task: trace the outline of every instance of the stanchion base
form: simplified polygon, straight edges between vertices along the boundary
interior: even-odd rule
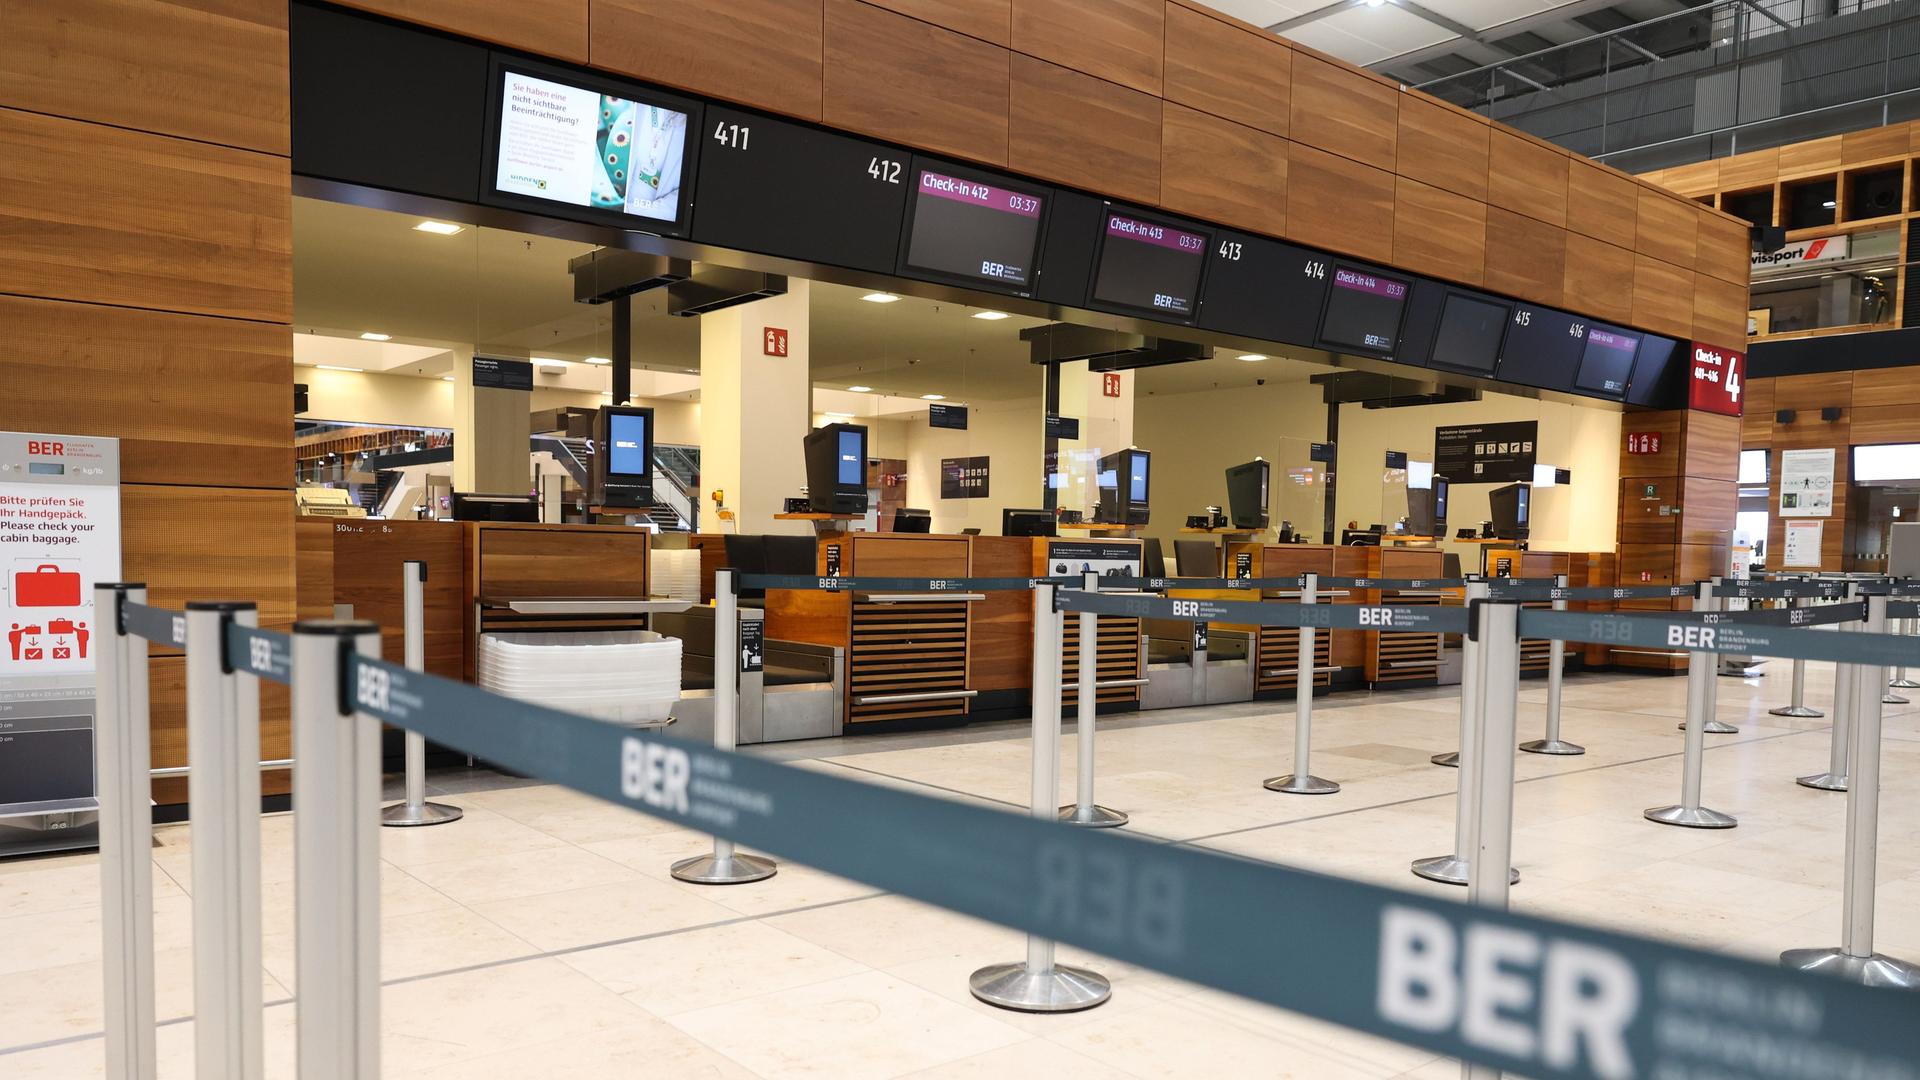
[[[1130,819],[1128,814],[1096,804],[1087,808],[1086,813],[1081,813],[1076,803],[1060,807],[1058,817],[1061,822],[1088,828],[1112,828],[1126,825]]]
[[[1434,755],[1430,758],[1432,764],[1444,767],[1457,768],[1459,764],[1459,754],[1456,750]]]
[[[460,807],[426,801],[417,811],[402,802],[382,808],[382,825],[390,827],[408,827],[429,826],[447,823],[461,819],[464,812]]]
[[[1104,1003],[1111,997],[1111,986],[1106,978],[1089,970],[1058,964],[1046,973],[1031,973],[1024,963],[1004,963],[984,967],[970,975],[970,990],[977,999],[1000,1008],[1027,1012],[1052,1013],[1084,1010]]]
[[[763,880],[774,875],[778,865],[770,859],[736,853],[724,860],[710,853],[681,860],[671,865],[670,873],[675,879],[693,884],[714,885],[744,884]]]
[[[1877,953],[1869,957],[1851,956],[1837,948],[1788,950],[1781,954],[1780,960],[1782,967],[1810,973],[1829,975],[1874,988],[1920,991],[1920,966]]]
[[[1823,772],[1807,776],[1797,777],[1795,782],[1802,786],[1827,791],[1844,792],[1848,790],[1848,778],[1844,775],[1837,776],[1830,772]]]
[[[1740,733],[1737,726],[1715,719],[1710,719],[1704,722],[1703,733],[1720,735]],[[1688,724],[1683,720],[1677,726],[1678,730],[1685,731]]]
[[[1883,704],[1906,704],[1911,703],[1909,699],[1890,692],[1886,692],[1883,696],[1881,700]]]
[[[1825,716],[1824,712],[1807,706],[1784,706],[1770,710],[1769,715],[1798,718],[1821,718]]]
[[[1323,795],[1337,793],[1342,789],[1338,783],[1314,776],[1297,777],[1293,773],[1270,779],[1264,782],[1263,787],[1267,790],[1284,793],[1308,795]]]
[[[1584,747],[1562,740],[1539,739],[1520,744],[1519,750],[1530,753],[1560,756],[1570,756],[1583,755],[1586,751]]]
[[[1732,816],[1706,808],[1688,808],[1677,805],[1644,810],[1644,817],[1653,822],[1683,827],[1717,829],[1737,827],[1737,819]]]
[[[1902,677],[1897,679],[1891,680],[1888,685],[1897,689],[1913,689],[1920,688],[1920,682],[1909,678]]]
[[[1470,883],[1470,861],[1455,855],[1448,855],[1417,860],[1411,864],[1411,870],[1417,876],[1440,883],[1464,886]],[[1516,884],[1521,880],[1517,868],[1509,868],[1509,884]]]

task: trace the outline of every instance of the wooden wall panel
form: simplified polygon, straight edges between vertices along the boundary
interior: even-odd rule
[[[1602,319],[1624,323],[1632,322],[1632,291],[1634,256],[1631,251],[1570,230],[1566,235],[1566,252],[1563,301],[1569,308]]]
[[[418,560],[427,564],[423,601],[426,671],[448,678],[461,679],[465,666],[465,629],[468,621],[464,569],[465,529],[460,523],[432,521],[355,522],[333,521],[333,602],[351,604],[356,618],[374,620],[382,627],[382,655],[391,662],[404,663],[404,610],[402,600],[405,562]]]
[[[285,0],[63,0],[57,3],[7,2],[0,37],[0,105],[282,155],[289,153],[286,6]]]
[[[1491,129],[1489,195],[1489,205],[1529,216],[1558,227],[1565,227],[1567,218],[1568,169],[1564,152],[1496,125]]]
[[[1623,416],[1623,443],[1620,458],[1620,473],[1623,478],[1644,479],[1682,475],[1683,436],[1687,414],[1684,410],[1634,411]],[[1655,454],[1625,454],[1624,437],[1637,433],[1658,434],[1661,450]]]
[[[1684,478],[1676,476],[1622,478],[1620,483],[1619,534],[1620,544],[1673,544],[1677,535],[1679,518],[1673,511],[1681,505],[1681,495]]]
[[[1280,136],[1289,134],[1292,50],[1277,36],[1253,33],[1208,15],[1173,4],[1166,5],[1164,92],[1165,99]]]
[[[1698,213],[1695,267],[1700,274],[1735,283],[1744,289],[1748,284],[1750,268],[1748,226],[1742,221],[1702,208]]]
[[[1009,53],[981,41],[851,0],[829,0],[826,24],[826,70],[824,92],[824,121],[828,124],[992,164],[1008,163]]]
[[[1160,201],[1162,101],[1157,98],[1072,70],[1015,53],[1012,57],[1008,164],[1017,171],[1151,205]]]
[[[1692,478],[1703,478],[1733,482],[1738,478],[1739,418],[1706,412],[1687,412],[1685,418],[1680,474]]]
[[[0,428],[119,437],[123,482],[290,488],[293,484],[291,339],[287,326],[0,295],[0,371],[5,371],[5,392],[0,394]]]
[[[971,36],[1005,48],[1010,45],[1011,0],[866,0],[870,4]]]
[[[1540,303],[1556,306],[1562,304],[1566,276],[1567,232],[1538,219],[1489,205],[1487,211],[1487,256],[1485,282],[1488,289]]]
[[[1491,126],[1480,116],[1444,105],[1415,92],[1401,94],[1398,116],[1396,172],[1402,176],[1482,202],[1487,199]]]
[[[1170,102],[1163,104],[1161,205],[1171,210],[1272,235],[1285,235],[1289,143],[1283,138]],[[1210,163],[1207,168],[1190,168],[1196,160]]]
[[[1744,449],[1764,448],[1771,445],[1773,420],[1775,409],[1774,379],[1748,379],[1743,407],[1741,437]]]
[[[1566,224],[1569,230],[1613,245],[1628,246],[1637,229],[1641,188],[1633,179],[1582,159],[1570,157],[1567,161],[1568,170]]]
[[[1732,156],[1719,161],[1717,185],[1722,191],[1735,191],[1773,184],[1779,174],[1779,160],[1780,150],[1776,147]]]
[[[1392,259],[1395,201],[1394,175],[1296,142],[1290,148],[1288,186],[1288,237],[1306,244],[1375,261],[1388,262]]]
[[[1778,163],[1779,175],[1783,178],[1814,172],[1837,169],[1841,162],[1841,136],[1835,136],[1787,144],[1778,149]]]
[[[1869,407],[1897,405],[1920,405],[1920,375],[1911,367],[1855,370],[1852,374],[1850,403],[1856,410]]]
[[[334,573],[333,538],[337,518],[296,517],[294,529],[295,549],[295,605],[294,618],[298,620],[332,618],[334,600]]]
[[[1165,33],[1163,0],[1012,0],[1012,46],[1013,50],[1155,96],[1161,94]]]
[[[1393,86],[1301,51],[1293,60],[1290,138],[1323,151],[1389,171],[1395,168],[1400,93]]]
[[[1696,252],[1698,215],[1691,205],[1676,200],[1649,187],[1637,185],[1638,206],[1635,251],[1678,266],[1691,267]]]
[[[1892,443],[1920,442],[1920,412],[1911,405],[1856,407],[1851,410],[1849,430],[1852,445],[1870,445]],[[1846,447],[1839,447],[1840,454],[1846,453]]]
[[[1817,413],[1823,407],[1849,408],[1852,403],[1853,372],[1832,372],[1778,377],[1773,380],[1776,410],[1795,410],[1800,414],[1792,425],[1777,425],[1776,442],[1785,438],[1794,445],[1827,445],[1818,430],[1823,424]]]
[[[1033,611],[1031,592],[987,592],[986,599],[971,606],[968,624],[968,688],[982,691],[1028,689],[1031,682]],[[1033,549],[1029,538],[980,536],[971,539],[971,577],[1024,577],[1030,575]]]
[[[1719,175],[1719,164],[1723,159],[1711,159],[1704,161],[1668,168],[1660,174],[1657,182],[1662,186],[1681,195],[1692,197],[1714,192],[1720,184]]]
[[[1896,123],[1880,127],[1846,133],[1841,136],[1841,162],[1850,165],[1909,155],[1910,135],[1906,125]]]
[[[126,484],[122,490],[123,571],[126,580],[146,582],[151,604],[178,609],[187,601],[250,600],[258,605],[261,625],[284,630],[294,614],[294,505],[289,491]]]
[[[1401,176],[1397,177],[1393,263],[1400,268],[1476,286],[1484,282],[1486,255],[1486,206],[1481,202]]]
[[[589,8],[594,16],[601,16],[611,4],[622,0],[543,0],[539,3],[528,3],[523,0],[343,0],[345,5],[503,45],[583,63],[589,61]],[[596,55],[593,62],[605,65]]]
[[[149,669],[150,715],[152,723],[150,761],[155,768],[189,765],[185,721],[185,658],[176,655],[152,658]],[[262,684],[260,703],[260,748],[263,761],[291,759],[289,692],[286,686],[268,681]],[[153,799],[159,804],[181,804],[188,800],[190,782],[185,777],[166,777],[153,780]],[[291,771],[280,769],[260,772],[261,791],[264,796],[283,795],[291,789]]]
[[[284,158],[0,108],[0,256],[0,292],[279,322],[291,319],[290,172]]]
[[[1693,339],[1727,348],[1744,351],[1747,347],[1746,318],[1750,292],[1741,285],[1705,275],[1695,275],[1694,287]]]
[[[729,0],[724,4],[698,4],[675,0],[591,0],[591,63],[599,67],[725,99],[814,120],[822,119],[823,0]],[[852,0],[835,0],[827,5],[827,21],[850,18],[848,7],[878,12]],[[498,0],[532,16],[545,17],[548,5]],[[972,90],[965,82],[942,87],[947,91],[969,91],[958,95],[964,102]],[[443,0],[457,7],[465,0]]]
[[[1691,336],[1693,324],[1693,272],[1645,255],[1635,255],[1633,325],[1659,333],[1685,339]]]

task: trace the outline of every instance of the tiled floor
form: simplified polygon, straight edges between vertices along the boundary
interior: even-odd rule
[[[435,798],[466,807],[463,821],[432,829],[383,831],[383,1074],[397,1080],[628,1076],[889,1078],[1454,1077],[1447,1061],[1067,948],[1061,958],[1101,969],[1116,985],[1108,1005],[1071,1016],[1011,1015],[971,1000],[965,978],[976,967],[1021,956],[1020,935],[792,864],[758,885],[703,889],[670,880],[669,862],[702,849],[705,838],[555,788],[460,771],[434,775]],[[1704,801],[1741,819],[1729,833],[1668,828],[1643,821],[1640,810],[1678,797],[1684,680],[1606,675],[1568,679],[1565,736],[1590,748],[1584,757],[1517,756],[1515,907],[1770,960],[1780,949],[1838,942],[1844,796],[1797,787],[1791,777],[1825,767],[1826,723],[1767,716],[1786,689],[1783,663],[1774,678],[1719,681],[1719,713],[1742,732],[1709,739]],[[1100,730],[1099,800],[1131,812],[1137,833],[1459,899],[1464,891],[1423,883],[1406,872],[1410,859],[1451,851],[1455,773],[1425,762],[1455,742],[1457,699],[1448,690],[1324,698],[1316,711],[1314,772],[1345,784],[1340,794],[1310,798],[1266,793],[1259,782],[1291,768],[1292,706],[1267,703],[1110,719]],[[102,1075],[97,859],[89,854],[0,862],[0,1075],[12,1080]],[[767,748],[765,754],[851,778],[995,804],[1024,803],[1029,780],[1024,724],[905,736],[871,736]],[[1889,706],[1880,851],[1879,946],[1920,959],[1920,709]],[[190,831],[178,825],[158,830],[155,913],[162,1075],[192,1076]],[[268,1075],[291,1077],[294,1045],[291,817],[264,822],[264,972]],[[1540,727],[1544,685],[1523,685],[1522,738]],[[1809,700],[1827,702],[1832,671],[1814,666]],[[1063,792],[1071,792],[1074,743],[1067,735]]]

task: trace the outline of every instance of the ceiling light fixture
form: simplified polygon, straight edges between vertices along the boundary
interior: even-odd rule
[[[456,381],[454,375],[443,375],[440,380],[447,382],[452,382]]]
[[[595,365],[611,365],[613,361],[610,358],[589,356],[585,358],[585,363]]]
[[[933,394],[922,394],[921,399],[929,401],[938,401],[945,400],[945,395],[935,393]]]
[[[327,364],[316,364],[312,365],[318,369],[354,373],[364,373],[364,368]]]
[[[984,320],[993,321],[1002,320],[1010,317],[1008,313],[991,310],[983,310],[972,315],[973,318]]]
[[[862,301],[882,304],[893,303],[901,298],[896,295],[884,292],[874,292],[861,296]]]
[[[1380,7],[1384,4],[1385,0],[1364,0],[1365,6],[1369,8],[1376,8]]]
[[[828,411],[823,413],[824,416],[841,419],[850,419],[854,417],[854,413],[839,411]]]
[[[1255,353],[1241,354],[1237,357],[1240,361],[1251,362],[1263,361],[1269,358],[1267,355]]]
[[[861,385],[855,385],[847,387],[848,392],[865,393],[869,392],[873,389],[869,386]]]
[[[452,236],[464,231],[465,226],[453,223],[430,220],[424,220],[413,227],[414,230],[441,236]]]
[[[1835,200],[1827,200],[1822,203],[1823,208],[1831,209],[1835,208],[1836,204]]]
[[[364,332],[359,335],[362,340],[378,342],[384,342],[391,339],[391,335],[384,333],[370,331]]]

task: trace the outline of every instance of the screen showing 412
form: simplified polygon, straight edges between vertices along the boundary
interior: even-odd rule
[[[682,166],[688,122],[686,113],[508,71],[505,75],[495,185],[499,192],[657,220],[674,221],[680,217]]]

